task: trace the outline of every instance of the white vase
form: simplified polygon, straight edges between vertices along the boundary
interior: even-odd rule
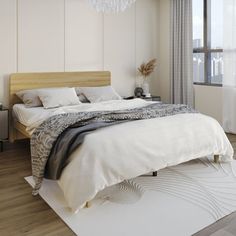
[[[142,87],[143,81],[143,77],[141,76],[137,76],[139,77],[136,77],[135,83],[136,87]]]
[[[147,80],[148,79],[144,79],[144,81],[142,85],[143,93],[143,95],[147,97],[150,96],[149,84]]]

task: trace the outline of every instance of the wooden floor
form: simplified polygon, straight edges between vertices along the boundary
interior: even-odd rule
[[[31,194],[31,188],[25,181],[23,177],[31,175],[29,142],[20,142],[13,145],[11,144],[5,144],[5,148],[3,153],[0,153],[0,236],[19,236],[23,235],[38,236],[66,236],[75,235],[43,200],[38,196],[34,198]],[[235,150],[236,150],[236,136],[228,135]],[[198,236],[207,235],[199,233]],[[212,233],[214,229],[211,228]]]
[[[24,177],[31,175],[29,144],[28,142],[20,142],[13,146],[7,144],[3,153],[0,153],[0,236],[22,236],[20,235],[29,236],[68,236],[75,235],[43,200],[38,196],[34,198],[31,194],[32,188],[25,182]]]

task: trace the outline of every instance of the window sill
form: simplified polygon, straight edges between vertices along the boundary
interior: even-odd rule
[[[218,87],[222,87],[222,84],[218,84],[206,83],[201,83],[195,82],[192,84],[196,85],[207,86]]]

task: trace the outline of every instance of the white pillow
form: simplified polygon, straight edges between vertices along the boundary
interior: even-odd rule
[[[104,86],[102,87],[82,87],[76,88],[77,93],[84,94],[88,100],[92,103],[102,102],[103,101],[116,100],[120,100],[122,99],[118,93],[111,87],[113,86]]]
[[[55,88],[53,89],[42,89],[38,90],[38,95],[43,105],[46,109],[59,107],[64,106],[76,105],[81,104],[81,103],[78,98],[74,88]]]

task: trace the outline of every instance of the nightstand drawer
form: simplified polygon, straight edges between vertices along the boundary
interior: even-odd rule
[[[0,140],[7,140],[8,138],[8,110],[0,110]]]

